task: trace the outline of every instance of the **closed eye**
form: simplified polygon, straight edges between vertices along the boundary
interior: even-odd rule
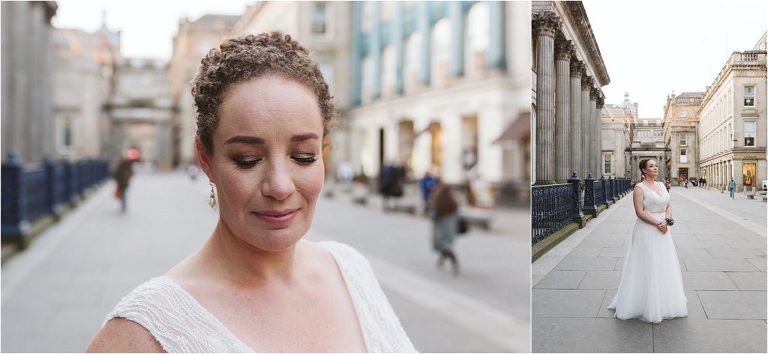
[[[261,161],[263,159],[257,158],[235,158],[234,162],[237,168],[244,169],[248,169],[254,167],[257,163]]]
[[[312,164],[317,161],[317,159],[316,155],[312,154],[300,154],[298,155],[293,155],[292,158],[296,162],[301,165],[308,165]]]

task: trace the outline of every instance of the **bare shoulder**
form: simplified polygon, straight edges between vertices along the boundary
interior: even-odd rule
[[[127,319],[118,317],[110,320],[97,334],[85,352],[165,352],[160,344],[149,331],[137,323]]]

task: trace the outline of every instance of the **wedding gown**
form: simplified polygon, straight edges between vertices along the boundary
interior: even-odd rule
[[[675,245],[669,230],[663,236],[655,226],[638,219],[635,224],[632,234],[632,238],[626,254],[621,280],[617,292],[608,309],[615,310],[615,317],[623,320],[635,318],[648,322],[657,323],[665,319],[687,316],[687,299],[684,293],[681,271]],[[665,210],[670,201],[670,196],[663,184],[656,181],[656,186],[661,192],[660,194],[642,183],[637,184],[642,189],[644,210],[659,221],[665,218]]]

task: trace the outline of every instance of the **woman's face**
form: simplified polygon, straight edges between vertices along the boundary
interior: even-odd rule
[[[308,88],[292,80],[277,76],[267,76],[253,79],[233,85],[225,91],[218,113],[219,121],[213,136],[214,153],[209,158],[209,176],[216,186],[221,220],[237,238],[257,248],[267,251],[279,251],[294,245],[309,229],[317,199],[324,183],[324,169],[322,155],[323,121],[315,94]]]
[[[646,176],[651,179],[655,179],[658,175],[658,167],[656,161],[652,159],[647,162],[643,171]]]

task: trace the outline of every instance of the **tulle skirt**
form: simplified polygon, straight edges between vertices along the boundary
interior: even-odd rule
[[[615,311],[615,317],[623,320],[637,318],[647,322],[658,323],[665,319],[687,316],[687,299],[684,292],[681,271],[674,242],[669,230],[663,236],[656,227],[638,219],[633,229],[632,238],[625,259],[620,285],[614,298],[608,308]],[[650,213],[658,219],[662,219],[665,213]]]

